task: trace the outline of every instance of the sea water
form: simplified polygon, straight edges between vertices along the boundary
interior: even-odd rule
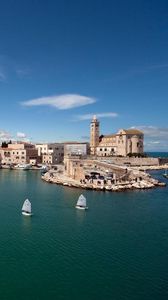
[[[39,171],[7,170],[0,170],[0,299],[11,300],[19,299],[32,300],[55,299],[106,300],[110,299],[119,300],[157,300],[168,299],[168,188],[157,188],[149,190],[118,192],[106,192],[88,191],[49,184],[41,180]],[[27,197],[32,202],[33,217],[26,217],[21,214],[22,204]],[[87,199],[88,211],[75,210],[76,201],[82,192]],[[162,171],[154,171],[152,175],[166,182],[162,175]]]

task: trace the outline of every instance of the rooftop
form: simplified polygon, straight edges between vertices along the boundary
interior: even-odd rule
[[[143,132],[139,130],[135,129],[123,129],[126,133],[127,134],[143,134]]]

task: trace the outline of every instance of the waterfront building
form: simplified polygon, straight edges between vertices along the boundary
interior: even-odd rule
[[[69,177],[78,181],[83,180],[88,176],[89,176],[93,173],[109,174],[110,173],[116,174],[120,176],[126,175],[127,172],[125,168],[118,167],[108,163],[109,162],[104,162],[100,160],[89,159],[85,157],[78,155],[74,156],[76,155],[70,156],[72,155],[65,155],[64,160],[65,174]]]
[[[58,164],[63,162],[64,156],[64,147],[63,143],[49,143],[48,146],[50,156],[52,153],[52,164]]]
[[[89,152],[89,143],[83,142],[64,142],[64,153],[65,157],[67,155],[79,155],[86,156]]]
[[[100,128],[100,124],[96,117],[97,116],[94,116],[91,122],[90,127],[90,151],[91,155],[104,156],[126,156],[133,153],[138,154],[143,154],[144,148],[143,149],[143,144],[144,136],[142,131],[135,129],[123,129],[119,130],[116,134],[105,135],[101,135],[99,134]]]
[[[0,150],[0,155],[1,163],[4,164],[22,164],[29,163],[34,165],[38,163],[38,154],[37,150],[33,144],[29,143],[19,142],[15,142],[17,143],[12,143],[7,145],[7,147],[1,147]]]
[[[64,154],[64,144],[60,143],[47,143],[43,144],[36,144],[35,146],[38,151],[38,155],[41,157],[42,163],[46,164],[50,164],[50,165],[54,164],[58,164],[63,162]]]
[[[36,148],[38,152],[38,156],[40,156],[41,158],[42,154],[47,154],[48,152],[48,144],[46,143],[43,144],[41,143],[37,144],[35,144],[35,148]]]

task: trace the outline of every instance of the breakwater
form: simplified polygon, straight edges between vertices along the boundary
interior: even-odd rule
[[[60,174],[61,173],[53,172],[52,170],[48,172],[41,176],[42,180],[47,181],[45,182],[71,187],[94,190],[105,191],[117,192],[126,190],[143,189],[148,189],[153,188],[158,186],[162,187],[166,187],[166,183],[153,178],[147,174],[142,172],[138,172],[138,176],[131,180],[123,180],[117,181],[114,183],[110,180],[107,181],[101,180],[98,178],[91,181],[87,181],[87,180],[80,181],[67,177],[64,173]]]

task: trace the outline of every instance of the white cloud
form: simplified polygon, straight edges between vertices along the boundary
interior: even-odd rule
[[[153,151],[168,151],[168,128],[164,127],[159,127],[150,125],[150,126],[143,125],[141,126],[136,126],[131,128],[136,128],[143,131],[144,132],[145,146],[145,150],[148,151],[152,150]]]
[[[160,144],[162,142],[158,141],[151,141],[148,143],[153,144]]]
[[[164,127],[166,128],[154,126],[149,125],[151,126],[146,126],[142,125],[144,126],[137,126],[136,128],[139,129],[143,131],[145,136],[147,137],[154,138],[158,138],[156,137],[162,138],[160,137],[168,139],[168,128]],[[133,127],[131,128],[135,128],[136,127]]]
[[[5,130],[0,130],[0,141],[7,141],[12,140],[10,141],[15,141],[19,139],[19,140],[23,140],[25,142],[29,142],[30,140],[25,133],[21,132],[17,132],[15,135]]]
[[[113,118],[118,117],[118,114],[114,112],[106,112],[104,113],[94,113],[79,115],[75,116],[75,120],[78,121],[90,120],[92,119],[95,114],[98,119],[101,118]]]
[[[17,132],[16,136],[19,138],[26,138],[26,134],[22,132]]]
[[[168,67],[168,63],[164,63],[162,64],[155,64],[149,65],[139,66],[132,68],[129,69],[124,72],[122,72],[119,74],[115,74],[113,78],[110,79],[110,81],[113,80],[122,80],[126,79],[147,73],[155,72],[167,69]]]
[[[12,137],[10,133],[4,130],[0,130],[0,140],[3,140],[1,141],[6,140],[7,140],[11,138]]]
[[[20,103],[25,106],[43,106],[45,105],[54,107],[60,110],[70,109],[73,108],[87,105],[95,103],[97,101],[93,98],[75,94],[64,94],[62,95],[53,96],[47,97],[43,97],[26,101]]]
[[[20,69],[16,69],[16,71],[15,71],[17,76],[22,79],[23,78],[28,76],[29,74],[30,76],[30,69],[28,68],[18,68]]]

